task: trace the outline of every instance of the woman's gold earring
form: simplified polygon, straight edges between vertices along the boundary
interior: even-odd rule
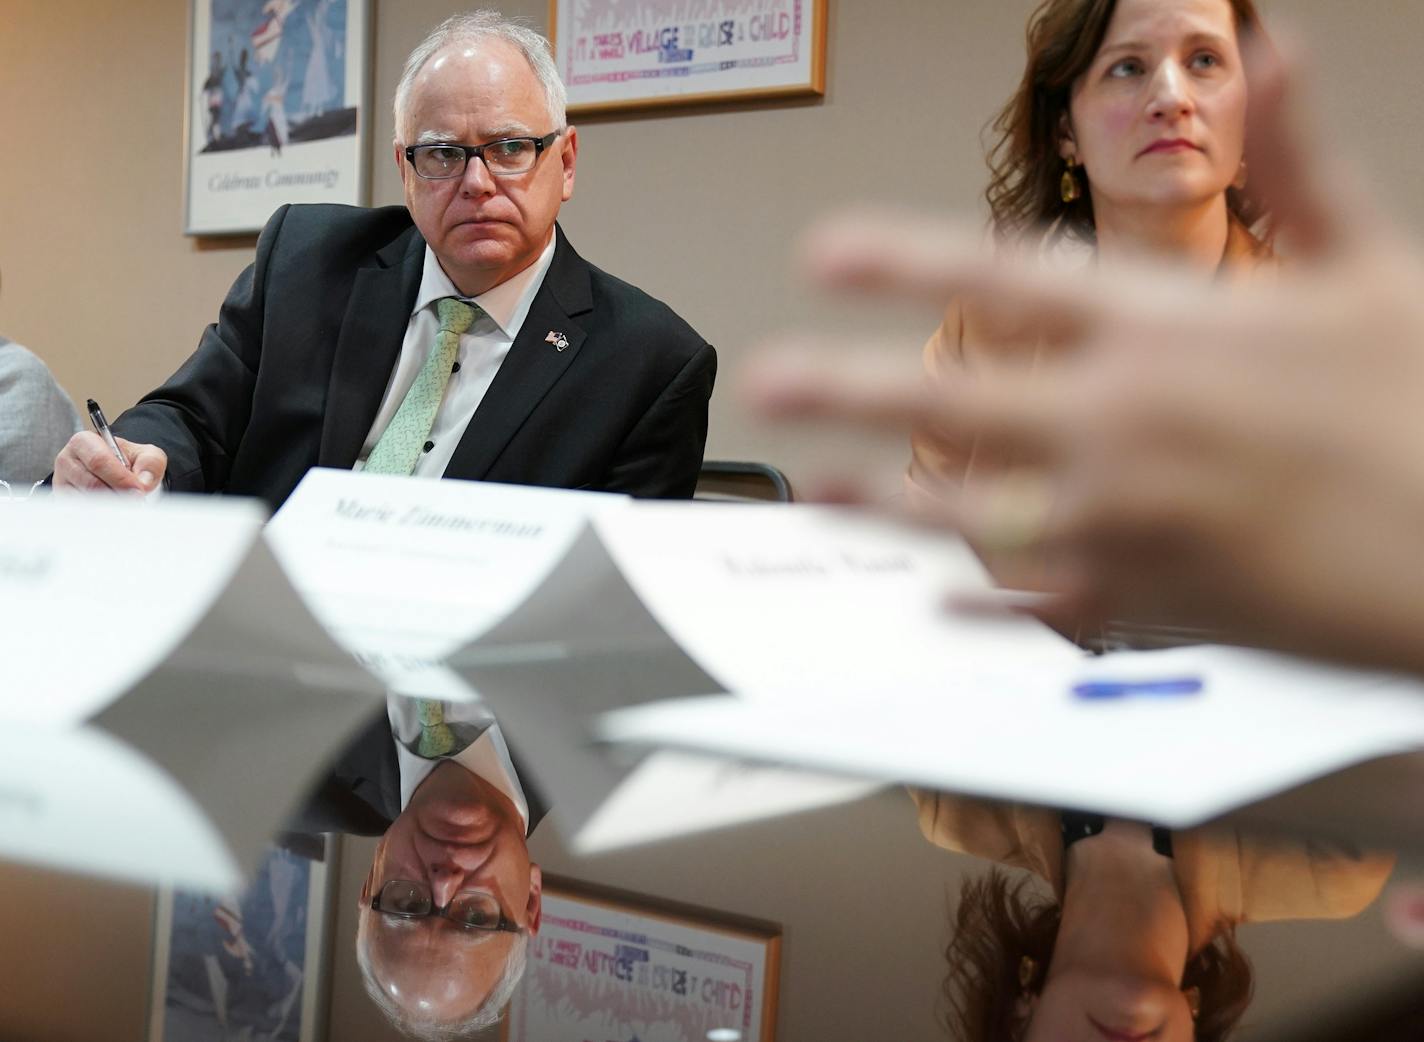
[[[1185,990],[1184,994],[1193,1020],[1197,1019],[1200,1013],[1201,993],[1198,987],[1194,986]]]
[[[1034,980],[1037,970],[1037,962],[1029,956],[1023,956],[1020,961],[1018,971],[1018,981],[1022,991],[1028,991]]]
[[[1244,190],[1247,186],[1249,174],[1247,161],[1243,159],[1238,170],[1237,176],[1233,182],[1232,187],[1239,191]]]
[[[1060,183],[1060,193],[1062,201],[1066,204],[1072,203],[1082,197],[1082,187],[1076,172],[1077,164],[1076,159],[1071,156],[1065,159],[1065,168]]]

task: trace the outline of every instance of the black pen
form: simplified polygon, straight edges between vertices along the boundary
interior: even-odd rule
[[[126,469],[132,469],[131,464],[120,449],[116,441],[102,410],[96,401],[92,399],[87,399],[87,410],[94,429],[104,440],[110,449]]]

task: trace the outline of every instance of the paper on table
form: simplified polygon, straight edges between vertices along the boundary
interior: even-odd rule
[[[451,658],[449,664],[491,704],[513,745],[553,798],[556,820],[577,848],[581,827],[626,782],[634,764],[616,762],[592,742],[590,725],[603,711],[645,699],[720,691],[720,687],[676,647],[633,595],[591,529],[586,527],[558,567],[514,612]],[[667,802],[695,808],[697,802],[670,791]]]
[[[784,763],[968,794],[1090,810],[1186,828],[1361,760],[1424,747],[1424,687],[1414,681],[1386,675],[1343,670],[1269,654],[1225,647],[1195,647],[1165,651],[1120,653],[1097,660],[1018,673],[1006,669],[972,671],[932,696],[887,694],[851,728],[836,726],[836,706],[769,692],[758,698],[704,698],[633,708],[604,717],[602,735],[612,741]],[[1071,696],[1070,687],[1084,680],[1143,679],[1200,676],[1205,687],[1199,696],[1084,701]]]
[[[598,536],[633,591],[676,643],[729,690],[748,700],[773,691],[779,700],[796,691],[818,699],[839,693],[878,698],[906,691],[931,691],[973,670],[1065,666],[1083,659],[1080,648],[1029,618],[973,618],[948,612],[944,606],[947,593],[989,590],[992,582],[964,541],[851,512],[808,506],[641,503],[623,514],[594,520]]]
[[[34,776],[21,791],[47,794],[0,834],[0,854],[77,865],[91,872],[164,879],[218,891],[234,887],[331,755],[380,703],[381,687],[309,615],[260,540],[263,511],[250,502],[174,497],[147,505],[105,497],[59,497],[0,512],[1,584],[7,684],[0,691],[0,719],[9,727],[47,735],[33,747],[54,752],[18,761],[55,777]],[[161,847],[94,842],[94,816],[76,813],[75,791],[95,789],[94,805],[121,804],[127,808],[115,821],[163,816]],[[95,757],[92,763],[64,759],[70,750]]]
[[[644,758],[572,837],[572,847],[581,854],[593,854],[830,806],[867,797],[884,786],[849,776],[735,761],[722,757],[662,751]]]
[[[442,658],[507,614],[557,565],[593,513],[623,508],[628,496],[449,480],[413,482],[404,477],[315,468],[307,474],[267,528],[266,538],[297,590],[335,638],[398,693],[460,702],[476,696],[441,664]]]
[[[138,883],[164,879],[199,888],[237,879],[224,839],[196,803],[162,769],[124,743],[92,728],[68,730],[7,723],[0,735],[0,856],[77,873],[100,874]]]
[[[264,514],[256,502],[189,501],[176,509],[111,497],[48,497],[0,507],[0,660],[5,665],[0,710],[6,720],[45,726],[66,726],[83,720],[126,691],[170,655],[235,574],[256,540]]]
[[[660,787],[689,830],[766,816],[780,806],[803,808],[855,798],[874,788],[833,779],[801,779],[794,798],[776,795],[786,775],[743,773],[738,784],[699,798],[711,775],[677,760],[647,765],[648,778],[634,778],[589,741],[597,718],[606,711],[679,696],[786,689],[816,700],[829,691],[879,698],[887,675],[925,681],[915,670],[932,668],[941,675],[1004,655],[1018,662],[1079,660],[1077,649],[1034,622],[961,621],[939,610],[946,587],[985,588],[988,582],[971,554],[950,540],[924,538],[894,525],[813,508],[638,503],[595,519],[550,577],[520,608],[452,658],[452,665],[484,693],[540,772],[579,851],[669,834],[673,818],[649,805],[648,796]],[[827,724],[853,734],[855,713],[838,713]]]
[[[590,747],[586,723],[568,704],[551,705],[550,694],[562,690],[581,701],[602,696],[608,705],[623,705],[629,676],[650,674],[659,693],[715,690],[645,615],[588,532],[588,518],[623,511],[632,501],[626,496],[460,481],[429,482],[332,470],[310,471],[268,528],[267,538],[310,607],[341,642],[401,694],[458,701],[488,695],[521,762],[555,795],[555,821],[581,820],[598,810],[597,843],[621,845],[854,798],[876,787],[752,767],[737,770],[689,757],[653,757],[637,766],[611,764],[604,749]],[[483,670],[466,670],[464,679],[440,663],[442,656],[493,625],[498,632],[481,642],[490,655]],[[683,679],[665,689],[663,665]],[[501,629],[497,624],[518,607],[520,619]],[[586,553],[569,553],[579,539],[589,542]]]

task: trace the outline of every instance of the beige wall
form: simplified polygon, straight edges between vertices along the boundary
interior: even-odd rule
[[[935,320],[930,310],[848,312],[803,290],[786,264],[797,234],[816,214],[851,201],[892,202],[932,209],[974,207],[984,179],[977,132],[1019,74],[1026,0],[832,0],[828,96],[819,103],[585,122],[578,191],[562,217],[572,239],[591,260],[665,298],[717,346],[723,360],[709,446],[710,455],[772,459],[802,478],[845,451],[844,441],[823,434],[771,432],[750,420],[736,402],[736,380],[758,337],[780,327],[810,321],[826,332],[879,333],[884,350],[910,354]],[[181,140],[187,0],[0,0],[0,139],[8,146],[0,171],[0,330],[40,352],[75,397],[96,396],[114,414],[169,373],[188,354],[232,279],[251,257],[252,242],[198,242],[181,235]],[[1375,172],[1375,180],[1413,226],[1424,224],[1424,177],[1416,107],[1424,76],[1413,47],[1424,29],[1424,6],[1410,0],[1372,0],[1364,6],[1329,0],[1277,0],[1272,6],[1317,42],[1318,107]],[[389,152],[391,120],[386,108],[403,55],[429,25],[456,7],[447,0],[386,0],[375,13],[372,203],[396,203],[401,196]],[[81,162],[39,162],[41,142],[76,142]],[[505,7],[542,25],[547,7],[541,0],[518,0]],[[894,443],[855,449],[875,461],[899,461],[904,450]],[[903,143],[904,163],[884,164],[885,140]]]
[[[0,864],[0,1037],[10,1042],[97,1042],[101,1039],[138,1042],[143,1037],[149,993],[153,899],[152,890],[73,875],[58,875],[23,866]]]
[[[832,0],[829,88],[824,102],[585,123],[577,196],[563,223],[584,255],[669,301],[720,348],[723,373],[714,403],[710,455],[769,458],[803,479],[845,445],[824,435],[771,433],[749,420],[737,404],[734,385],[757,337],[790,323],[883,336],[907,356],[935,321],[931,312],[848,311],[805,292],[786,267],[795,236],[815,214],[850,201],[897,202],[924,208],[974,207],[983,179],[977,132],[1019,73],[1026,0]],[[0,330],[40,352],[76,397],[97,396],[115,414],[180,363],[251,251],[252,241],[200,242],[181,236],[181,140],[187,0],[0,0]],[[918,840],[902,797],[889,795],[851,808],[585,863],[571,860],[547,827],[534,844],[549,869],[787,923],[782,1039],[789,1040],[931,1039],[943,895],[961,865]],[[5,1037],[77,1040],[139,1038],[147,978],[148,893],[6,870],[0,884],[21,879],[24,891],[0,903],[0,1033]],[[1317,108],[1337,129],[1337,146],[1358,153],[1411,227],[1424,227],[1424,137],[1416,113],[1424,76],[1417,54],[1424,16],[1418,0],[1277,0],[1269,10],[1289,15],[1316,44]],[[1403,965],[1385,946],[1374,914],[1356,923],[1247,931],[1263,970],[1258,1017],[1290,1007],[1309,1012],[1309,980]],[[375,13],[374,96],[389,98],[405,50],[453,5],[431,0],[384,0]],[[337,947],[332,1039],[353,1042],[388,1038],[359,994],[348,947]],[[387,149],[392,124],[381,100],[371,136],[373,203],[400,200]],[[339,928],[349,937],[351,897],[366,846],[350,845]],[[844,922],[844,910],[868,901],[882,929],[870,940]],[[43,162],[45,142],[67,142],[79,162]],[[856,450],[893,465],[904,450],[890,442]],[[521,0],[506,7],[543,24],[541,0]],[[886,141],[903,143],[904,163],[881,163]],[[42,919],[40,903],[60,899],[78,903]]]

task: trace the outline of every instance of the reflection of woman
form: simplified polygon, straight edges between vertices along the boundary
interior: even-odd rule
[[[1245,193],[1244,139],[1247,92],[1238,41],[1238,32],[1259,27],[1251,0],[1045,0],[1030,20],[1028,64],[1020,88],[994,123],[999,138],[989,157],[993,176],[986,194],[999,240],[1021,244],[1086,243],[1103,267],[1146,257],[1237,279],[1271,264],[1271,251],[1248,230],[1262,216]],[[955,301],[925,351],[926,368],[941,378],[1008,365],[1031,365],[1048,340],[1014,328],[1015,317],[977,311],[971,302]],[[927,431],[916,435],[909,482],[911,494],[930,493],[939,484],[961,482],[974,473],[1001,471],[1014,462],[957,450]]]
[[[1039,897],[1030,877],[1014,882],[1001,870],[964,885],[946,953],[949,969],[945,985],[951,1035],[958,1042],[1068,1042],[1150,1038],[1161,1042],[1212,1042],[1226,1036],[1251,999],[1251,966],[1234,941],[1234,926],[1243,921],[1351,917],[1363,910],[1379,892],[1393,867],[1392,856],[1364,855],[1319,842],[1267,843],[1230,831],[1169,834],[1140,825],[914,791],[922,831],[934,844],[1030,871],[1050,885],[1054,901]]]

